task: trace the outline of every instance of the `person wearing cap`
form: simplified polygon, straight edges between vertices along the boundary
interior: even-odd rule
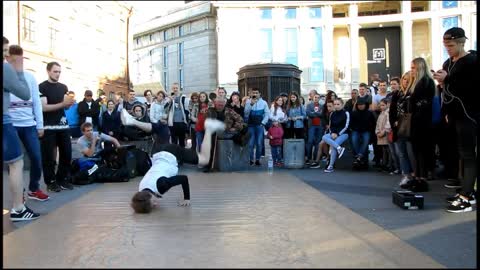
[[[80,118],[80,127],[84,122],[89,122],[93,124],[93,126],[94,130],[98,130],[100,110],[100,105],[96,102],[93,99],[93,92],[90,90],[86,90],[84,94],[84,98],[78,105],[78,111]]]
[[[354,162],[359,164],[363,162],[368,161],[368,145],[370,140],[370,136],[371,130],[375,129],[376,122],[373,114],[368,108],[368,102],[366,97],[359,97],[356,102],[355,107],[351,113],[351,120],[350,125],[352,141],[353,154],[355,159]]]
[[[474,194],[474,187],[476,178],[478,174],[477,168],[478,164],[475,150],[478,145],[478,140],[480,117],[480,108],[477,103],[478,101],[478,90],[474,87],[477,83],[476,77],[478,77],[477,72],[478,63],[476,51],[472,51],[466,52],[464,48],[466,40],[465,32],[462,28],[454,27],[445,32],[443,36],[443,44],[450,58],[443,63],[442,69],[437,70],[433,75],[434,79],[439,83],[438,87],[442,94],[442,103],[446,121],[454,126],[456,131],[456,140],[457,150],[463,163],[464,169],[463,179],[459,183],[456,181],[449,186],[461,185],[461,189],[459,193],[454,196],[446,199],[450,204],[446,210],[455,213],[473,211],[472,205],[475,201]]]

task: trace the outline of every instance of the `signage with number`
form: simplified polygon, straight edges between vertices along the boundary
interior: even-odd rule
[[[373,49],[373,60],[385,60],[385,48],[375,48],[377,49]]]

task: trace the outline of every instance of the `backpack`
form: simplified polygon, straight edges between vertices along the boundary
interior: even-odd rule
[[[140,149],[134,148],[136,149],[131,149],[130,152],[132,152],[136,161],[136,170],[137,176],[144,176],[151,167],[152,166],[152,162],[148,153]]]
[[[115,169],[126,168],[128,172],[129,178],[134,178],[137,174],[137,163],[135,158],[135,154],[131,150],[136,149],[135,145],[123,145],[122,147],[116,148],[111,149],[102,153],[102,158],[109,169],[110,168]]]

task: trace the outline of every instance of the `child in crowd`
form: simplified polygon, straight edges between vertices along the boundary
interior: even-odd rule
[[[328,166],[323,172],[330,173],[334,171],[334,165],[338,154],[338,158],[340,158],[344,155],[345,148],[341,146],[348,138],[348,130],[350,119],[350,114],[343,109],[344,104],[342,98],[336,98],[334,101],[334,110],[331,114],[329,124],[328,133],[324,135],[322,139],[330,146],[330,162]]]
[[[158,123],[159,121],[164,124],[167,124],[168,112],[169,105],[170,103],[170,99],[166,94],[164,91],[160,90],[161,91],[157,92],[157,97],[155,101],[151,104],[150,111],[150,115],[149,113],[151,123]]]
[[[205,129],[204,124],[207,117],[208,112],[208,108],[212,106],[214,106],[209,103],[208,94],[205,92],[200,92],[199,97],[198,112],[196,112],[196,123],[195,128],[197,143],[197,151],[201,151],[201,147],[205,132]]]
[[[294,138],[299,139],[304,139],[304,124],[303,120],[306,116],[305,109],[301,103],[297,93],[293,92],[290,95],[290,99],[287,106],[287,115],[288,119],[285,133],[285,137],[288,139]]]
[[[279,167],[283,166],[282,159],[282,152],[283,136],[284,132],[279,122],[280,121],[273,121],[273,125],[269,128],[268,133],[267,135],[270,140],[271,152],[274,163],[275,166]]]
[[[377,144],[382,150],[382,157],[381,170],[388,170],[389,160],[390,155],[388,145],[388,133],[391,132],[391,128],[389,120],[389,116],[388,112],[387,107],[388,100],[384,98],[380,102],[379,104],[381,112],[377,120],[376,126],[375,133],[377,137]]]

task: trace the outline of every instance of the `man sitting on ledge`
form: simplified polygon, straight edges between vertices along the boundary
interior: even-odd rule
[[[81,153],[87,158],[95,160],[100,160],[101,158],[100,156],[103,149],[101,142],[106,141],[113,143],[117,149],[120,145],[119,141],[115,138],[105,134],[93,131],[93,126],[91,122],[86,122],[81,125],[81,131],[83,135],[78,139],[77,144]]]

